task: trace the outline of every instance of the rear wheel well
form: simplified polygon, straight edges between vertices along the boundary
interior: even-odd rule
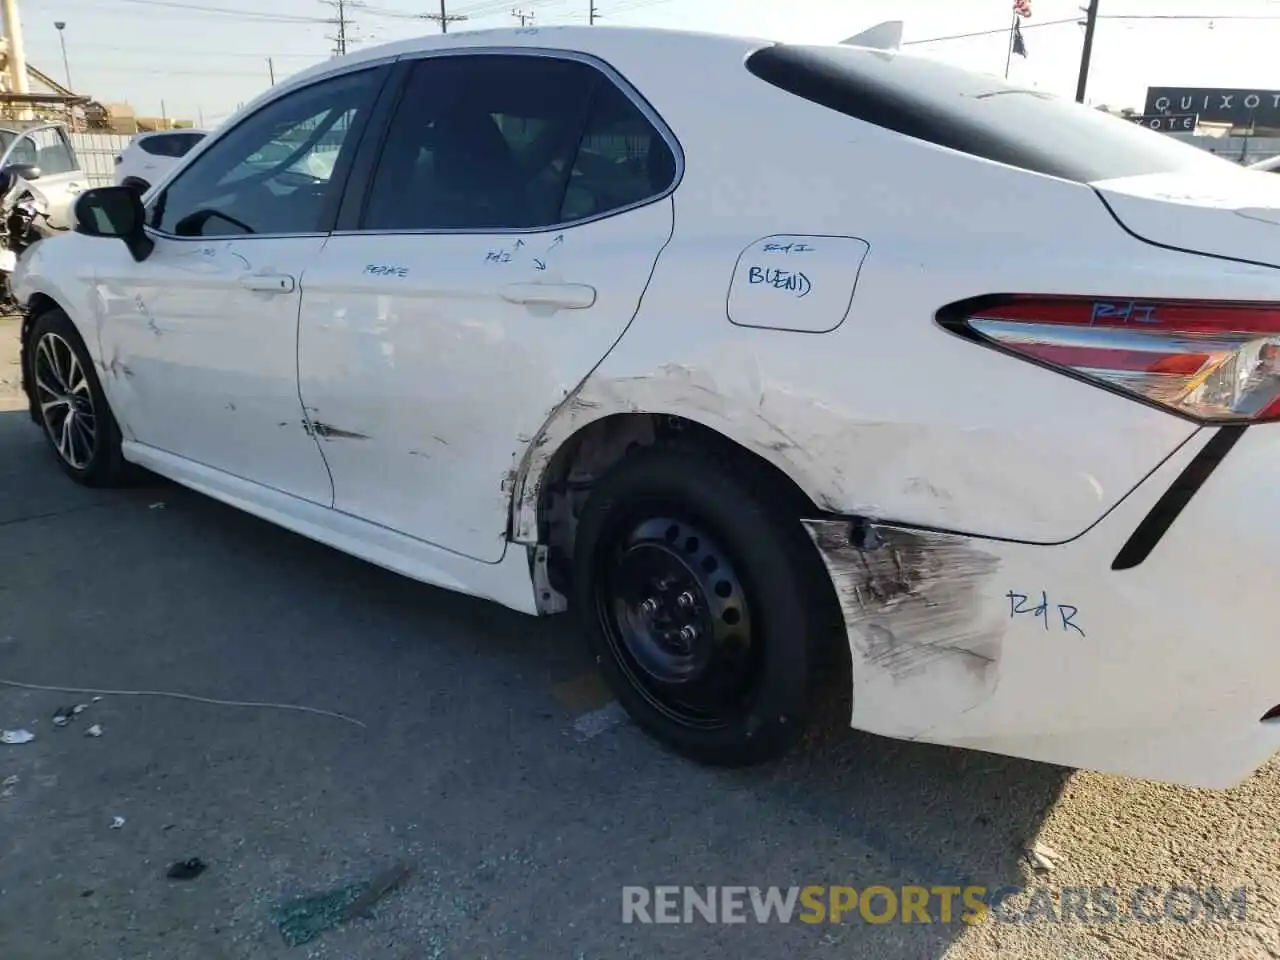
[[[764,458],[731,439],[695,421],[673,415],[628,413],[606,416],[583,427],[562,444],[550,460],[541,480],[538,509],[538,542],[547,547],[547,573],[551,584],[562,593],[568,592],[578,516],[596,481],[633,451],[656,444],[679,443],[685,446],[693,445],[734,464],[735,468],[749,474],[768,489],[782,511],[792,517],[817,516],[823,512],[786,473]]]

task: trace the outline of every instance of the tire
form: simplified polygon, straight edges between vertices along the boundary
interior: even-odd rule
[[[687,758],[713,766],[742,766],[774,760],[788,751],[804,732],[821,689],[820,674],[832,639],[828,580],[818,554],[785,497],[773,494],[773,484],[736,461],[724,460],[697,446],[659,445],[630,454],[598,482],[580,515],[574,559],[573,601],[599,668],[623,707],[651,735]]]
[[[59,308],[40,314],[32,326],[26,350],[29,382],[37,419],[60,466],[76,482],[88,487],[104,487],[122,485],[130,473],[121,453],[121,434],[84,343],[70,318]]]

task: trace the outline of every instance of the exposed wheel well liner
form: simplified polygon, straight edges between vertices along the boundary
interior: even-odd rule
[[[563,585],[576,537],[576,518],[596,480],[636,449],[679,440],[683,445],[693,444],[716,453],[769,488],[769,495],[777,500],[781,510],[794,517],[816,517],[825,513],[783,470],[751,450],[715,430],[687,418],[667,414],[623,413],[604,416],[578,429],[556,448],[540,478],[538,493],[538,542],[549,547],[549,572],[558,590]]]

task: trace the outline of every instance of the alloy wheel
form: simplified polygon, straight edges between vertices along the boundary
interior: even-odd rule
[[[35,386],[41,419],[53,445],[66,464],[78,471],[87,469],[96,451],[98,432],[98,421],[90,385],[85,371],[70,343],[57,333],[48,332],[42,335],[36,345],[33,365]]]

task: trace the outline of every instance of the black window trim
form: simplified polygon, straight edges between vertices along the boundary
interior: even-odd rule
[[[419,61],[444,57],[505,55],[575,61],[596,69],[628,98],[666,142],[673,155],[675,172],[670,184],[661,191],[641,200],[594,215],[533,227],[366,229],[359,227],[367,205],[372,179],[388,133],[392,112],[383,118],[379,128],[369,127],[353,164],[338,222],[332,236],[528,235],[567,229],[610,218],[665,200],[673,194],[682,181],[685,169],[685,158],[682,146],[664,119],[632,84],[610,64],[595,55],[567,49],[515,46],[476,46],[410,52],[397,57],[399,74],[394,83],[396,99],[406,83],[412,65]]]
[[[388,56],[358,62],[282,88],[278,95],[266,100],[231,126],[197,142],[180,161],[195,162],[209,148],[287,97],[307,90],[319,84],[356,73],[368,72],[380,75],[372,104],[352,131],[355,141],[352,161],[341,171],[335,168],[334,177],[341,180],[336,198],[329,201],[323,220],[327,227],[316,231],[298,232],[207,235],[192,237],[176,235],[159,229],[150,223],[151,209],[170,188],[170,181],[148,201],[144,229],[150,235],[172,242],[207,243],[219,241],[245,241],[298,238],[322,238],[332,234],[342,200],[350,186],[350,176],[370,126],[370,120],[378,113],[387,95],[397,56]],[[182,162],[182,173],[190,163]]]

